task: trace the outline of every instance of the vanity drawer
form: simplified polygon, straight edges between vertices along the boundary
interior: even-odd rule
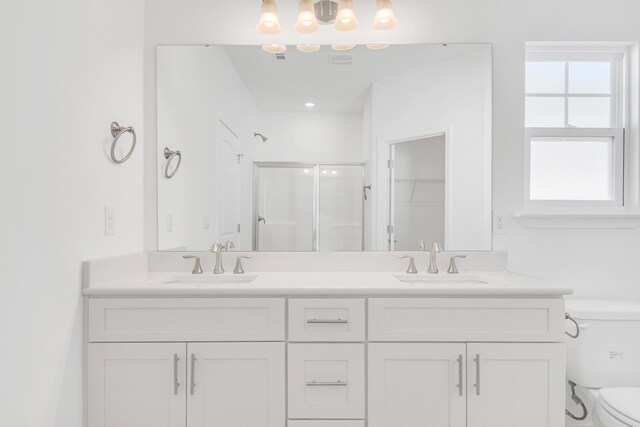
[[[333,299],[326,299],[317,298],[313,299],[289,299],[289,341],[365,341],[365,299],[351,299],[347,298]]]
[[[363,419],[365,412],[365,367],[364,344],[288,344],[288,418],[319,419]]]
[[[564,301],[560,299],[505,299],[397,298],[369,298],[369,341],[437,341],[441,342],[462,341],[531,342],[563,342],[564,320]]]
[[[290,420],[288,423],[288,427],[365,427],[364,420]]]
[[[140,342],[162,341],[166,342],[177,341],[285,341],[285,306],[284,299],[278,298],[91,298],[89,302],[89,342],[131,341]]]

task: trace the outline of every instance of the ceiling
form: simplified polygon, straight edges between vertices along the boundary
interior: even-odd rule
[[[301,53],[293,46],[288,46],[284,61],[276,61],[275,55],[264,52],[260,46],[225,46],[226,52],[256,103],[259,111],[266,112],[298,112],[309,111],[326,113],[331,112],[358,112],[362,111],[369,90],[373,82],[395,76],[439,62],[487,48],[487,44],[412,44],[410,45],[392,45],[385,50],[373,51],[363,46],[358,46],[349,52],[336,52],[329,46],[322,46],[320,50],[314,53]],[[352,61],[350,65],[335,65],[330,62],[332,54],[352,54]],[[308,102],[312,102],[316,105],[311,108],[304,106]]]

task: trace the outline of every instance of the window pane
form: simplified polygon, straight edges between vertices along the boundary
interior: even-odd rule
[[[608,62],[569,62],[569,93],[574,94],[611,94],[611,64]]]
[[[613,200],[614,196],[613,185],[613,153],[614,143],[612,138],[531,138],[531,159],[530,196],[531,200],[567,200],[604,201]]]
[[[607,97],[589,98],[591,97],[581,97],[579,98],[569,98],[569,116],[568,121],[570,126],[575,127],[611,127],[611,98]]]
[[[565,93],[565,62],[526,62],[526,93]]]
[[[564,118],[564,98],[558,97],[526,97],[525,127],[565,127]]]

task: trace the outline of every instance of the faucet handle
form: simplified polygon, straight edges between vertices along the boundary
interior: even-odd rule
[[[228,252],[230,251],[230,250],[235,248],[235,245],[233,241],[231,240],[227,240],[224,246],[224,250]]]
[[[195,259],[195,263],[192,272],[192,274],[202,274],[203,272],[201,265],[200,257],[196,256],[188,255],[183,256],[184,259]]]
[[[458,274],[459,272],[457,268],[455,260],[458,258],[466,258],[466,255],[455,255],[450,257],[450,263],[447,272],[450,274]]]
[[[210,252],[216,253],[222,250],[222,246],[220,243],[216,242],[211,247]]]
[[[252,256],[238,256],[237,258],[235,267],[233,273],[236,274],[244,274],[245,272],[242,265],[242,259],[249,259],[254,257]]]
[[[424,240],[419,240],[417,244],[417,246],[420,251],[426,251],[426,245]]]
[[[403,255],[398,255],[398,258],[404,259],[408,258],[409,260],[409,265],[406,271],[407,274],[417,274],[418,272],[416,268],[414,258],[413,256]]]

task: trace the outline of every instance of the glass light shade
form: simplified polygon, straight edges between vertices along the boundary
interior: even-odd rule
[[[338,9],[335,21],[333,25],[336,30],[343,31],[348,31],[353,30],[358,27],[359,23],[356,17],[355,13],[353,9],[353,0],[339,0]]]
[[[316,32],[319,28],[319,24],[317,20],[314,7],[313,0],[300,0],[299,7],[299,11],[296,24],[295,25],[295,30],[301,33],[311,33]]]
[[[321,46],[316,44],[299,44],[296,46],[298,51],[306,53],[312,53],[317,51],[320,50]]]
[[[258,23],[255,28],[260,32],[264,34],[270,34],[270,35],[279,33],[281,30],[281,25],[280,25],[277,13],[277,5],[275,0],[263,0],[261,11]]]
[[[377,6],[374,21],[372,25],[374,29],[379,30],[386,30],[395,27],[398,23],[394,13],[391,0],[377,0]]]
[[[262,49],[266,52],[275,54],[279,53],[283,53],[287,50],[285,45],[273,44],[269,44],[267,45],[262,45]]]
[[[366,44],[367,48],[371,50],[382,50],[387,48],[391,45],[387,44]]]
[[[357,44],[332,44],[331,46],[334,50],[339,51],[349,51],[353,49],[356,45]]]

